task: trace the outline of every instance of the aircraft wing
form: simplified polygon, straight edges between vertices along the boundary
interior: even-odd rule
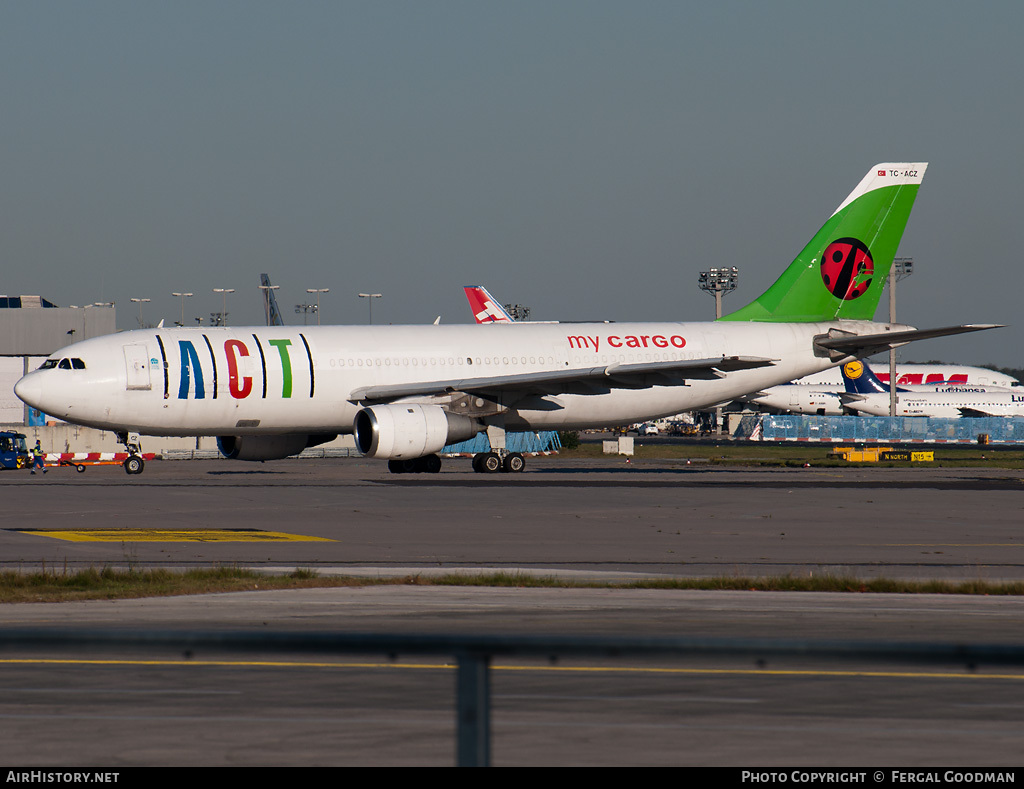
[[[815,338],[815,345],[841,356],[846,355],[858,357],[870,356],[879,352],[902,346],[912,341],[1004,327],[997,324],[972,324],[931,329],[856,335],[835,330]]]
[[[984,410],[974,407],[963,406],[958,408],[959,411],[962,417],[967,418],[1001,417],[1006,415]]]
[[[730,372],[774,365],[774,359],[747,356],[731,356],[709,359],[623,364],[562,370],[437,381],[364,387],[352,391],[348,399],[352,402],[385,402],[411,396],[426,396],[456,392],[487,394],[515,392],[522,395],[535,394],[594,394],[607,392],[613,389],[639,389],[658,385],[685,386],[687,379],[711,380],[723,377]]]

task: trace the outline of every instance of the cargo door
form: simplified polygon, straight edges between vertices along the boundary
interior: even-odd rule
[[[124,345],[124,352],[126,367],[126,390],[151,390],[150,361],[147,346],[143,344]]]

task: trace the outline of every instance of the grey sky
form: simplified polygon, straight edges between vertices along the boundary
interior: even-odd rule
[[[536,319],[691,320],[713,317],[713,300],[696,289],[697,271],[716,264],[741,267],[741,288],[725,302],[734,309],[766,289],[873,163],[922,160],[931,163],[901,248],[919,267],[899,288],[899,318],[923,327],[963,322],[1008,322],[1008,330],[914,345],[901,357],[1024,366],[1018,315],[1023,274],[1013,238],[1021,219],[1021,158],[1024,4],[909,2],[528,2],[342,2],[177,2],[0,2],[0,92],[3,175],[0,209],[4,263],[0,294],[37,293],[61,305],[115,300],[122,329],[136,325],[131,297],[147,297],[146,320],[176,320],[180,308],[171,291],[193,291],[186,318],[221,309],[214,287],[236,288],[228,303],[234,324],[262,322],[257,275],[270,272],[288,321],[309,287],[330,287],[321,304],[325,323],[365,323],[360,291],[378,291],[374,322],[470,322],[462,284],[485,284],[499,299],[529,304]]]

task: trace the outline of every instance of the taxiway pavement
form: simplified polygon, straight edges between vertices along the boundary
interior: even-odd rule
[[[5,516],[0,553],[5,569],[232,564],[370,574],[421,573],[482,568],[591,577],[837,573],[868,577],[1018,580],[1024,576],[1020,527],[1024,486],[1017,473],[1001,470],[695,468],[656,462],[534,460],[524,475],[480,476],[456,461],[438,475],[392,476],[378,461],[288,461],[247,466],[220,461],[150,463],[143,476],[129,477],[116,468],[0,476]],[[1024,709],[1017,703],[1024,672],[983,666],[906,667],[861,663],[764,665],[725,660],[618,661],[504,661],[493,668],[494,763],[513,765],[1013,765],[1024,737]],[[3,652],[5,682],[0,713],[8,723],[0,758],[19,765],[442,765],[454,763],[454,674],[449,665],[395,655],[284,659],[263,655],[141,655],[127,650],[69,656]],[[403,586],[211,595],[197,597],[0,606],[1,626],[189,630],[706,636],[1020,644],[1024,639],[1024,602],[1020,598],[601,589],[514,589]],[[47,534],[58,530],[111,531],[110,542],[76,541]],[[269,531],[320,539],[315,542],[263,539]],[[201,537],[216,530],[258,541],[238,542]],[[146,541],[159,529],[171,536],[166,542]]]

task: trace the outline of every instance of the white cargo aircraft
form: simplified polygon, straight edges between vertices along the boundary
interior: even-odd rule
[[[572,429],[633,423],[705,407],[915,340],[989,328],[979,325],[923,330],[871,321],[927,165],[888,162],[872,168],[774,284],[753,302],[716,322],[305,327],[197,328],[137,330],[80,342],[63,349],[17,383],[16,394],[32,407],[70,422],[115,431],[130,453],[124,467],[132,475],[143,470],[138,435],[216,435],[226,456],[246,460],[280,459],[349,432],[364,455],[389,459],[391,471],[437,471],[442,463],[436,454],[443,446],[487,431],[493,450],[474,459],[477,472],[522,471],[525,459],[504,449],[504,430]]]

